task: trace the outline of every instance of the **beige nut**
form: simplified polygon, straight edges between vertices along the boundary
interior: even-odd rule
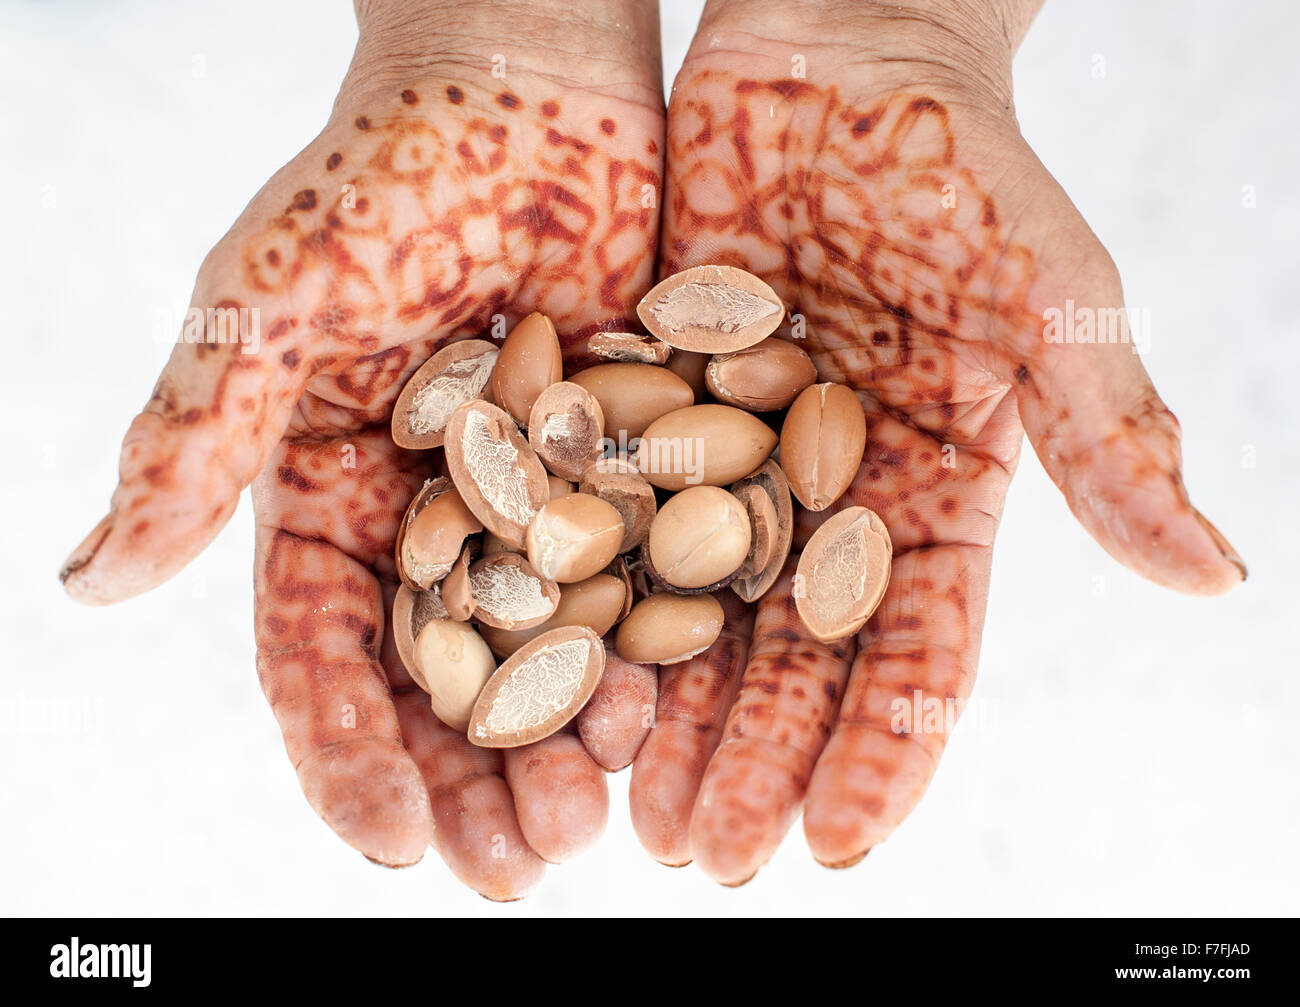
[[[780,460],[793,494],[809,510],[822,511],[836,501],[850,485],[861,464],[866,445],[865,415],[855,393],[844,384],[822,383],[808,387],[798,396],[788,412],[782,428]]]
[[[763,489],[775,508],[776,524],[771,555],[765,568],[751,575],[742,570],[740,576],[730,584],[731,589],[746,602],[754,602],[764,595],[778,579],[789,555],[793,538],[794,512],[788,484],[783,471],[774,460],[770,459],[755,472],[730,487],[733,494],[743,495],[747,487],[754,486]]]
[[[601,456],[603,446],[604,416],[599,402],[586,388],[572,382],[559,381],[546,388],[537,398],[528,419],[528,437],[530,445],[550,472],[568,481],[576,481],[589,466]]]
[[[757,343],[774,331],[785,316],[784,305],[770,286],[754,275],[736,267],[713,265],[702,265],[680,272],[656,285],[637,306],[638,315],[648,331],[675,348],[706,353],[732,352]]]
[[[571,482],[554,475],[548,475],[548,499],[553,500],[560,496],[564,496],[576,492],[576,486]]]
[[[817,373],[812,360],[804,350],[790,342],[774,336],[741,350],[713,356],[708,363],[705,374],[707,388],[719,401],[752,411],[761,412],[784,409],[791,404],[801,391],[816,381]]]
[[[445,459],[451,477],[467,506],[486,528],[514,548],[522,547],[527,526],[550,495],[547,473],[508,413],[486,402],[472,401],[457,408],[448,424],[445,442]]]
[[[696,485],[725,486],[751,473],[769,457],[778,443],[778,435],[760,419],[731,405],[705,404],[678,409],[657,419],[646,428],[637,447],[635,458],[636,467],[650,484],[662,489],[677,490]]]
[[[446,619],[432,619],[424,625],[415,641],[414,656],[424,678],[422,685],[428,693],[433,713],[446,725],[458,731],[466,731],[476,700],[496,670],[496,661],[484,640],[467,624]]]
[[[620,625],[615,638],[615,650],[623,660],[635,663],[673,664],[686,660],[708,649],[720,635],[724,622],[724,611],[717,599],[708,594],[691,595],[653,594],[638,602]]]
[[[732,494],[718,487],[698,486],[681,491],[667,500],[652,523],[647,540],[649,556],[655,570],[667,585],[675,588],[694,589],[716,584],[739,570],[749,552],[751,541],[750,521],[743,504]]]
[[[652,336],[623,332],[596,332],[589,338],[588,349],[592,356],[618,362],[635,362],[659,365],[666,363],[672,351],[669,345]]]
[[[415,639],[427,623],[435,619],[448,619],[449,615],[441,600],[437,589],[426,591],[413,591],[404,584],[398,586],[394,599],[392,611],[392,623],[395,644],[400,660],[410,676],[420,688],[427,692],[428,688],[423,675],[415,661],[414,651]]]
[[[819,641],[829,642],[850,636],[861,628],[879,604],[888,586],[892,559],[892,542],[887,528],[875,513],[864,507],[850,507],[829,517],[811,536],[799,559],[793,589],[797,611],[811,635]]]
[[[612,505],[623,519],[625,533],[618,550],[621,554],[635,548],[642,543],[657,512],[657,501],[653,488],[626,458],[612,457],[599,460],[584,472],[578,484],[579,492],[593,495]]]
[[[618,577],[610,573],[599,573],[584,580],[559,586],[559,601],[553,615],[543,623],[535,627],[521,630],[505,630],[485,625],[480,627],[480,633],[496,655],[503,658],[508,657],[529,641],[544,632],[566,626],[586,626],[602,638],[615,624],[622,614],[630,588]]]
[[[391,422],[392,438],[399,446],[410,449],[428,449],[442,445],[446,426],[454,410],[464,402],[484,397],[499,352],[492,343],[482,340],[463,340],[451,344],[438,351],[409,378],[394,406]]]
[[[538,396],[550,385],[562,380],[562,360],[561,349],[553,323],[546,315],[535,311],[516,324],[502,344],[491,378],[493,400],[522,426],[528,424],[530,412]]]
[[[478,561],[469,568],[469,579],[474,607],[474,617],[483,624],[504,629],[521,629],[539,625],[553,615],[559,600],[559,587],[552,579],[542,576],[524,557],[514,553],[501,553]]]
[[[526,542],[529,561],[539,573],[559,583],[571,583],[585,579],[599,572],[615,558],[625,533],[622,517],[612,505],[594,496],[580,493],[557,498],[542,507],[528,528]]]
[[[613,363],[597,365],[578,372],[567,380],[587,389],[599,402],[604,418],[604,435],[617,443],[626,443],[642,434],[649,424],[666,413],[693,404],[694,396],[690,386],[667,368],[637,363]]]
[[[600,638],[588,628],[575,626],[554,629],[542,634],[523,646],[500,666],[480,694],[471,715],[466,737],[475,745],[492,748],[518,747],[544,738],[558,730],[574,717],[592,695],[604,670],[605,652]]]
[[[400,580],[412,589],[427,589],[450,572],[466,538],[482,530],[482,526],[448,479],[432,480],[415,496],[399,527],[395,547],[395,556]]]

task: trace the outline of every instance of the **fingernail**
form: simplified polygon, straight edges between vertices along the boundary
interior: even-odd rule
[[[1235,549],[1215,526],[1197,510],[1195,515],[1207,531],[1226,560],[1234,565],[1239,571],[1243,582],[1247,579],[1248,571],[1245,563]]]
[[[66,584],[68,578],[91,562],[94,558],[103,542],[113,527],[114,517],[111,512],[101,520],[79,546],[74,549],[62,566],[59,573],[59,581]]]
[[[823,867],[833,870],[841,870],[853,867],[864,859],[870,851],[870,847],[861,853],[843,860],[836,862],[831,862],[820,860],[816,861]]]

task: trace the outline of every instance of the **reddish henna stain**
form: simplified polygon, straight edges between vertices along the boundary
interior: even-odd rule
[[[521,103],[518,97],[508,92],[503,92],[496,97],[496,101],[502,107],[509,110],[514,110],[520,107]]]
[[[150,528],[150,522],[147,520],[141,520],[134,525],[131,529],[131,534],[135,536],[140,536],[145,534]]]
[[[354,123],[357,129],[363,131],[369,130],[371,127],[371,123],[367,116],[362,115],[357,118]]]
[[[282,355],[281,359],[284,366],[291,370],[297,367],[300,361],[300,356],[299,352],[296,348],[285,351]]]
[[[314,189],[304,189],[295,194],[286,213],[297,211],[309,211],[315,208],[317,204],[317,195]]]
[[[957,508],[957,501],[951,497],[945,497],[941,502],[940,507],[941,511],[946,514],[952,514]]]
[[[1018,383],[1023,384],[1029,380],[1030,376],[1029,368],[1022,362],[1015,370],[1013,376]]]
[[[452,104],[459,104],[463,102],[464,98],[464,94],[459,88],[454,85],[449,85],[445,92],[448,99]]]
[[[406,105],[414,105],[418,103],[419,99],[417,93],[410,89],[406,89],[401,92],[400,98]]]
[[[197,407],[195,407],[186,411],[180,418],[181,423],[187,425],[192,425],[197,423],[203,418],[203,410]]]
[[[659,152],[658,144],[652,139],[647,142],[647,153],[651,156],[656,156]]]
[[[552,100],[546,100],[541,106],[541,113],[548,118],[555,118],[559,113],[560,109],[558,103]]]
[[[280,483],[302,493],[309,493],[318,491],[323,488],[317,483],[309,479],[295,468],[288,465],[282,465],[277,468],[277,477]]]
[[[266,252],[265,258],[268,263],[273,266],[278,266],[280,262],[280,256],[278,251],[274,249],[271,249]]]
[[[288,334],[292,327],[296,324],[296,320],[285,319],[281,318],[274,322],[268,331],[267,336],[268,341],[274,341]]]
[[[326,171],[334,171],[342,162],[342,155],[336,152],[330,154],[326,161]]]
[[[600,129],[607,135],[614,135],[616,131],[616,125],[612,119],[608,118],[603,118],[600,122]]]

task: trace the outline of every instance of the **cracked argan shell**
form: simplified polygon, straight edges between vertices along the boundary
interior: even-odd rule
[[[501,553],[478,561],[469,568],[469,582],[474,604],[474,617],[481,623],[503,629],[524,629],[541,624],[553,615],[559,600],[559,589],[554,580],[542,576],[524,557],[514,553]]]
[[[411,449],[431,449],[443,444],[446,426],[455,409],[465,402],[483,397],[498,357],[498,349],[486,340],[462,340],[451,344],[438,351],[417,370],[406,383],[395,404],[391,421],[392,439],[401,447]]]
[[[737,500],[744,506],[750,523],[751,533],[750,549],[740,569],[739,577],[752,577],[764,570],[771,561],[776,547],[778,521],[774,503],[765,490],[754,484],[746,484],[732,491]]]
[[[779,577],[789,555],[792,543],[794,524],[794,511],[790,491],[783,471],[774,460],[768,459],[758,470],[731,486],[731,492],[739,497],[746,487],[755,486],[766,493],[774,506],[776,517],[775,533],[770,557],[764,569],[751,576],[742,568],[741,575],[730,584],[731,589],[746,602],[754,602],[769,590]]]
[[[601,640],[590,628],[575,626],[549,630],[524,645],[500,666],[479,695],[473,709],[467,731],[470,742],[481,747],[506,748],[522,746],[547,737],[568,723],[591,697],[604,670],[605,652]]]
[[[706,385],[711,394],[722,402],[754,412],[776,411],[788,407],[802,391],[817,380],[816,368],[807,352],[792,343],[777,337],[769,337],[754,345],[735,352],[715,355],[710,359],[705,372]]]
[[[790,408],[782,425],[780,460],[792,493],[809,511],[823,511],[837,500],[849,486],[861,465],[866,445],[866,426],[863,408],[854,391],[845,385],[827,382],[810,386],[800,393]]]
[[[408,588],[427,590],[449,573],[467,537],[482,531],[482,526],[448,479],[440,478],[427,483],[411,502],[399,527],[395,545],[395,558],[400,579]]]
[[[625,533],[622,517],[612,505],[593,495],[576,493],[554,499],[543,506],[528,528],[526,539],[528,560],[540,574],[561,583],[574,583],[596,574],[616,557]]]
[[[435,619],[448,619],[449,615],[436,589],[427,591],[414,591],[404,584],[399,586],[395,595],[392,610],[392,621],[395,645],[401,662],[412,679],[427,692],[428,688],[423,675],[415,661],[414,652],[415,639],[426,624]]]
[[[559,601],[554,614],[545,622],[536,627],[520,630],[504,630],[483,625],[479,631],[495,654],[503,658],[508,657],[529,641],[549,630],[566,626],[585,626],[602,638],[623,614],[630,588],[616,575],[605,571],[577,583],[561,585]]]
[[[718,639],[724,624],[725,614],[721,604],[711,594],[685,595],[658,592],[639,601],[621,624],[615,637],[615,647],[619,657],[633,663],[666,665],[682,662],[708,649]]]
[[[657,512],[657,500],[653,488],[626,458],[612,457],[598,460],[583,473],[578,485],[579,492],[593,495],[613,506],[620,513],[624,526],[624,538],[617,549],[621,553],[629,551],[642,543]]]
[[[732,266],[702,265],[680,272],[656,285],[638,304],[637,313],[647,330],[674,348],[711,354],[737,351],[759,342],[777,329],[785,315],[784,305],[771,287],[753,274]]]
[[[495,402],[523,426],[528,424],[530,412],[538,396],[550,385],[562,380],[562,354],[554,325],[546,315],[534,311],[516,324],[503,342],[491,378],[492,393]]]
[[[551,474],[567,481],[576,481],[591,464],[601,456],[603,447],[604,416],[599,402],[586,388],[572,382],[558,381],[539,394],[528,418],[528,442]]]
[[[739,571],[749,552],[751,543],[751,526],[745,507],[735,496],[723,489],[711,486],[695,486],[679,492],[667,500],[652,523],[647,540],[648,557],[653,568],[668,586],[678,591],[705,588],[719,583]]]
[[[471,540],[466,542],[457,560],[439,586],[440,596],[450,618],[456,621],[466,622],[474,615],[475,605],[469,578],[469,570],[480,547],[477,541]]]
[[[513,548],[522,548],[527,527],[543,504],[549,499],[549,482],[544,467],[522,436],[510,415],[494,405],[479,400],[459,406],[448,423],[444,447],[446,461],[451,477],[466,505],[488,530]]]
[[[811,536],[799,559],[793,592],[798,613],[810,634],[820,642],[832,642],[856,633],[877,608],[888,586],[892,559],[892,542],[886,526],[873,511],[861,506],[846,508],[826,520]]]
[[[617,362],[635,362],[659,365],[666,364],[671,354],[671,347],[656,337],[634,333],[622,332],[596,332],[589,338],[588,349],[593,356]]]

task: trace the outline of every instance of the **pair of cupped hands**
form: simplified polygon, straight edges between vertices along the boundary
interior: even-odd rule
[[[149,402],[127,431],[111,511],[67,561],[65,587],[78,601],[112,603],[163,583],[213,540],[251,482],[257,518],[255,592],[259,676],[308,801],[339,836],[377,863],[413,865],[431,844],[462,882],[491,899],[515,899],[598,839],[609,813],[604,771],[632,763],[631,817],[646,851],[666,865],[693,862],[722,884],[744,883],[768,860],[801,810],[811,853],[829,867],[855,863],[909,814],[934,772],[951,724],[897,726],[898,701],[964,701],[973,687],[996,528],[1024,431],[1077,518],[1119,562],[1172,589],[1204,595],[1230,590],[1246,573],[1227,541],[1190,504],[1180,476],[1180,432],[1128,342],[1063,342],[1045,331],[1054,310],[1114,311],[1124,300],[1110,257],[1020,135],[1010,101],[1010,59],[1033,14],[1034,2],[894,4],[717,0],[709,4],[664,113],[655,6],[635,0],[602,4],[358,1],[359,46],[327,127],[265,186],[203,263],[192,300],[208,328],[178,342]],[[767,280],[791,309],[790,333],[813,357],[821,379],[853,386],[867,415],[869,442],[858,477],[838,506],[865,504],[884,518],[894,542],[892,581],[879,610],[857,637],[822,645],[802,631],[787,575],[753,607],[729,597],[727,629],[709,652],[657,672],[620,668],[599,692],[599,722],[508,752],[479,749],[438,721],[396,656],[389,614],[397,583],[392,546],[399,519],[433,463],[391,443],[387,420],[404,381],[438,346],[541,311],[553,319],[571,363],[581,362],[590,332],[635,327],[635,305],[657,278],[702,262],[740,265]],[[257,309],[245,343],[222,341],[207,309]],[[796,549],[826,513],[802,518]]]

